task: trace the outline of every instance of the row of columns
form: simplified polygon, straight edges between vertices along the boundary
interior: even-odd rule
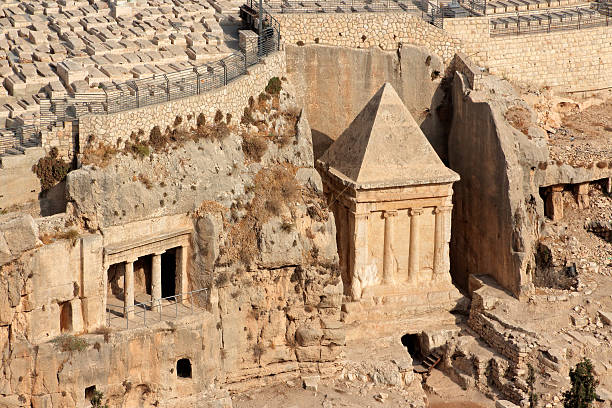
[[[134,263],[137,259],[130,259],[125,262],[124,269],[124,317],[129,319],[134,317]],[[153,309],[158,311],[161,306],[160,302],[162,295],[161,256],[165,251],[152,254],[151,281],[151,298]],[[184,246],[176,248],[176,265],[175,272],[178,277],[178,284],[176,287],[176,294],[182,294],[187,292],[186,261],[186,254]]]
[[[452,206],[439,206],[434,209],[435,219],[434,244],[434,260],[433,264],[434,276],[445,273],[445,259],[447,242],[446,241],[448,219]],[[409,259],[408,268],[409,280],[415,281],[421,268],[420,262],[421,242],[421,222],[424,208],[410,208],[408,212],[410,219]],[[394,242],[397,214],[396,209],[383,212],[384,222],[384,244],[382,280],[384,284],[393,284],[394,264]],[[353,238],[351,242],[351,249],[353,253],[353,269],[354,273],[361,267],[368,264],[367,222],[369,214],[354,214]]]

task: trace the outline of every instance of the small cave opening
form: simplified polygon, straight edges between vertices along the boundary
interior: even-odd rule
[[[401,337],[401,342],[403,346],[407,348],[407,350],[411,357],[415,360],[422,360],[422,355],[420,342],[418,334],[411,333],[407,333]]]
[[[84,393],[86,402],[87,401],[91,401],[95,394],[96,388],[95,384],[90,386],[86,387]]]
[[[182,358],[177,361],[176,368],[176,372],[178,377],[183,378],[192,378],[192,369],[190,360],[187,358]]]

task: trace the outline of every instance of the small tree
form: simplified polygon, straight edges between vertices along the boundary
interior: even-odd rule
[[[593,401],[597,396],[595,391],[599,381],[594,377],[592,364],[590,360],[585,358],[580,362],[578,363],[574,369],[570,369],[569,375],[572,386],[570,390],[564,392],[563,397],[564,408],[590,408]]]
[[[94,389],[93,395],[90,400],[91,406],[92,404],[92,408],[109,408],[107,404],[102,405],[102,401],[104,397],[104,395],[101,391],[95,390]]]
[[[537,406],[538,398],[537,394],[535,392],[535,386],[536,378],[535,371],[534,367],[530,364],[528,364],[528,375],[526,381],[529,388],[529,407],[534,408]]]

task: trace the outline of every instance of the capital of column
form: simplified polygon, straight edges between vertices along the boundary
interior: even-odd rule
[[[434,210],[434,214],[438,214],[446,212],[450,212],[452,210],[452,206],[436,206]]]
[[[414,216],[419,216],[423,214],[423,208],[410,208],[409,210],[409,214],[411,217]]]
[[[137,257],[135,258],[129,258],[125,260],[125,263],[130,263],[132,264],[136,262],[138,258]]]
[[[383,216],[386,220],[386,218],[393,217],[397,216],[397,211],[395,210],[386,210],[383,212]]]

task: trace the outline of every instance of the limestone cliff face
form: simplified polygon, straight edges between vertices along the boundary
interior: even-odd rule
[[[86,403],[85,390],[93,386],[104,392],[111,406],[199,407],[226,400],[228,391],[249,388],[261,382],[288,379],[306,371],[331,376],[346,340],[340,316],[343,289],[338,270],[334,219],[324,202],[320,177],[313,167],[312,142],[308,122],[285,90],[251,100],[242,118],[221,117],[217,122],[191,129],[178,126],[163,133],[159,143],[140,143],[135,135],[130,148],[118,153],[114,147],[96,146],[96,157],[82,158],[92,163],[70,173],[67,182],[68,212],[53,219],[0,220],[0,262],[4,262],[0,284],[10,296],[0,300],[0,350],[5,368],[0,373],[0,405],[72,407]],[[106,323],[102,300],[114,295],[106,281],[105,246],[162,234],[177,225],[191,230],[187,264],[188,290],[207,288],[207,296],[198,298],[193,315],[149,323],[147,327],[103,329]],[[80,346],[49,342],[64,331],[86,341]],[[192,368],[189,379],[178,376],[177,361],[188,358]],[[20,233],[28,238],[21,249],[5,242],[7,237]],[[71,307],[69,326],[62,320],[67,305]],[[75,234],[64,232],[71,224]],[[9,229],[15,222],[22,227]]]

